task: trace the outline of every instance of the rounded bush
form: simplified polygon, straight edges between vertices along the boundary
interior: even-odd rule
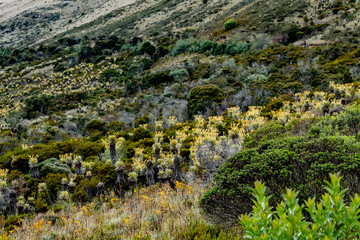
[[[192,116],[198,113],[200,113],[206,111],[206,108],[210,107],[213,102],[215,102],[219,104],[223,99],[223,93],[221,89],[217,86],[213,84],[210,84],[202,86],[195,87],[195,88],[191,90],[190,95],[188,102],[188,106],[187,104],[189,116]]]
[[[229,20],[225,22],[224,26],[225,30],[228,30],[226,31],[234,29],[237,25],[237,23],[235,19],[229,19]]]
[[[216,179],[217,186],[206,193],[201,199],[200,204],[206,214],[216,222],[221,223],[236,223],[240,215],[251,211],[253,203],[251,189],[255,181],[263,181],[269,188],[269,193],[272,197],[270,203],[273,206],[282,199],[282,193],[289,188],[302,192],[299,194],[300,204],[301,204],[310,197],[314,197],[319,198],[324,192],[323,188],[325,185],[324,180],[328,179],[329,173],[338,172],[346,172],[343,181],[344,187],[348,188],[350,195],[360,191],[360,182],[354,181],[360,173],[360,166],[359,162],[360,156],[360,145],[351,140],[347,137],[327,137],[311,139],[307,136],[305,137],[291,137],[279,140],[275,139],[264,143],[258,147],[242,151],[233,157],[227,160],[220,169]]]
[[[74,152],[74,154],[76,154],[82,156],[84,160],[88,160],[86,159],[91,156],[96,156],[104,152],[105,149],[103,144],[102,143],[98,141],[99,142],[85,142],[81,143],[78,147]]]
[[[113,69],[108,69],[104,71],[100,74],[100,82],[105,83],[107,82],[118,81],[121,75],[119,72]]]
[[[61,162],[59,159],[53,158],[49,158],[51,159],[48,159],[39,164],[39,165],[41,176],[46,176],[50,173],[56,174],[59,173],[64,173],[67,175],[71,173],[71,171],[69,167]]]

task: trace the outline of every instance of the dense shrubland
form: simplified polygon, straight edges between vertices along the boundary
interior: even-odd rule
[[[345,185],[351,194],[358,191],[357,180],[359,146],[357,128],[359,124],[359,106],[357,102],[360,97],[356,83],[343,85],[331,83],[328,92],[305,92],[286,97],[282,102],[277,98],[273,98],[267,106],[259,107],[252,106],[245,113],[238,107],[230,107],[220,116],[205,117],[196,114],[193,121],[182,123],[172,116],[164,121],[160,120],[152,124],[148,116],[135,120],[136,128],[129,132],[113,131],[113,135],[103,138],[110,126],[98,120],[93,120],[84,125],[84,132],[90,137],[46,144],[23,145],[7,152],[0,157],[3,168],[11,169],[11,171],[3,170],[3,192],[13,193],[15,206],[3,199],[3,212],[9,215],[26,213],[25,219],[32,216],[31,212],[45,212],[54,208],[63,209],[59,203],[65,200],[70,204],[80,203],[103,202],[101,199],[109,194],[120,201],[139,186],[153,185],[157,183],[177,189],[181,181],[185,181],[192,186],[197,186],[196,179],[208,185],[221,164],[220,172],[215,179],[216,186],[202,197],[200,204],[206,214],[213,220],[220,223],[237,222],[240,214],[251,211],[251,186],[256,179],[268,183],[273,195],[270,205],[279,200],[285,188],[290,187],[299,191],[300,204],[310,196],[321,196],[323,183],[330,172],[340,172],[344,175]],[[337,99],[337,94],[345,99]],[[195,230],[200,222],[194,225]],[[328,115],[335,112],[340,114]]]
[[[216,223],[237,225],[240,215],[251,212],[253,182],[260,180],[269,187],[266,193],[271,195],[267,212],[281,200],[287,188],[295,189],[299,194],[285,195],[287,203],[309,203],[308,198],[322,196],[330,173],[340,172],[343,177],[343,186],[349,190],[343,197],[348,202],[359,189],[358,179],[360,154],[359,135],[360,113],[359,66],[360,52],[358,43],[337,42],[320,46],[297,46],[290,44],[327,27],[321,24],[311,24],[306,27],[292,25],[285,29],[283,39],[243,41],[223,37],[218,40],[158,36],[149,40],[136,38],[126,41],[113,36],[96,40],[64,38],[58,40],[59,47],[47,45],[26,49],[24,53],[2,50],[1,65],[10,65],[0,76],[0,192],[0,210],[4,217],[0,223],[3,228],[2,233],[12,238],[81,239],[101,238],[106,239],[163,238],[171,235],[175,239],[228,239],[242,236],[242,230],[237,227],[225,230],[206,221],[204,217]],[[244,24],[240,19],[232,19],[220,26],[230,32]],[[247,235],[251,232],[253,218],[241,217]],[[297,206],[297,213],[308,220],[310,215]],[[334,6],[334,11],[346,11],[342,4]],[[258,199],[264,191],[263,185],[258,184]],[[282,208],[276,211],[279,217],[286,210]]]

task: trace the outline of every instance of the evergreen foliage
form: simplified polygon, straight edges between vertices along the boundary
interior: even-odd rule
[[[323,192],[324,180],[327,180],[328,173],[337,172],[344,173],[344,186],[349,189],[349,194],[354,194],[360,190],[360,185],[355,180],[360,172],[360,167],[359,163],[360,157],[360,145],[354,141],[352,137],[329,136],[318,138],[307,137],[291,137],[271,140],[264,143],[258,147],[242,151],[233,157],[227,160],[225,164],[221,167],[216,178],[216,186],[205,194],[201,200],[200,203],[204,210],[214,221],[222,223],[236,222],[238,217],[242,214],[247,213],[251,210],[252,203],[250,190],[252,183],[258,180],[263,182],[268,185],[271,192],[272,198],[270,202],[272,207],[280,200],[283,192],[288,188],[294,189],[299,192],[299,201],[302,203],[311,196],[320,197]]]
[[[360,196],[356,193],[347,204],[345,195],[348,189],[341,190],[340,184],[342,177],[336,174],[330,174],[330,180],[324,188],[325,192],[320,198],[313,197],[308,199],[304,204],[300,204],[299,196],[300,192],[289,189],[282,196],[283,200],[277,204],[277,208],[272,208],[269,203],[272,198],[266,192],[265,184],[259,181],[255,182],[255,187],[252,191],[255,199],[252,213],[248,215],[242,215],[240,219],[245,231],[244,239],[292,239],[296,238],[301,239],[355,239],[359,238],[360,225],[359,221],[360,215]],[[310,215],[309,221],[303,214],[304,210]]]

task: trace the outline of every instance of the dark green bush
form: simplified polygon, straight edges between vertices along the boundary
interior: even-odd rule
[[[12,160],[11,165],[12,166],[11,169],[13,170],[17,170],[23,172],[21,173],[25,173],[29,172],[29,166],[28,161],[29,163],[29,157],[26,155],[18,155]]]
[[[324,180],[328,179],[329,173],[336,172],[344,172],[344,183],[345,187],[349,188],[349,195],[360,191],[360,183],[354,180],[360,173],[360,145],[356,143],[348,137],[334,137],[330,136],[325,138],[294,137],[272,140],[264,143],[256,148],[241,151],[233,157],[227,160],[220,170],[216,178],[216,187],[207,192],[201,199],[200,204],[206,214],[216,222],[225,223],[236,223],[240,214],[249,212],[253,203],[251,199],[251,188],[254,182],[259,180],[265,183],[269,186],[270,192],[273,196],[271,202],[273,204],[281,199],[281,195],[288,187],[302,192],[299,196],[301,202],[313,196],[319,197],[323,192]]]
[[[82,203],[89,201],[89,198],[85,190],[83,189],[85,188],[80,187],[76,187],[75,192],[72,196],[72,200],[75,202],[79,202]]]
[[[108,69],[104,71],[100,74],[100,82],[104,83],[109,82],[117,82],[121,76],[121,74],[117,71],[114,69]]]
[[[82,156],[85,161],[88,157],[94,156],[97,156],[102,153],[104,152],[105,148],[102,143],[98,142],[84,142],[80,144],[79,144],[78,148],[73,152],[76,154]]]
[[[273,122],[272,121],[265,124],[265,125],[258,129],[249,133],[249,135],[245,136],[244,140],[243,145],[245,148],[249,148],[256,147],[269,140],[277,138],[282,136],[287,133],[286,129],[283,125],[279,124],[281,123]]]
[[[225,31],[226,29],[227,31],[230,30],[234,29],[237,25],[237,23],[235,19],[231,19],[227,20],[224,24]]]
[[[91,121],[87,123],[84,129],[84,132],[90,134],[95,132],[98,131],[104,134],[106,133],[105,123],[101,121],[97,120],[91,120]]]
[[[141,127],[142,128],[137,128],[134,132],[132,137],[132,141],[135,142],[136,142],[143,139],[148,138],[152,138],[153,134],[152,132],[146,129]]]
[[[159,85],[163,83],[168,83],[173,81],[172,77],[170,77],[168,73],[164,72],[156,72],[158,73],[150,74],[144,77],[143,82],[144,86],[147,87],[155,86]]]
[[[50,173],[46,175],[45,180],[46,185],[50,195],[51,201],[52,202],[54,202],[57,198],[57,194],[59,190],[61,190],[62,185],[61,182],[62,178],[66,177],[68,175],[64,173]]]
[[[34,95],[30,97],[25,99],[24,117],[27,119],[31,119],[37,117],[42,114],[47,114],[48,111],[50,106],[50,97],[46,96],[40,96]]]
[[[289,91],[296,92],[300,91],[302,89],[303,85],[300,81],[292,79],[291,79],[287,76],[280,73],[273,73],[265,80],[261,80],[251,83],[252,86],[255,86],[262,85],[264,89],[268,90],[269,91],[274,95],[278,95],[288,93]]]
[[[39,192],[34,203],[35,212],[38,213],[42,213],[47,212],[51,203],[50,200],[50,198],[48,190],[47,190],[43,192]]]
[[[116,178],[116,173],[115,168],[113,165],[104,163],[102,162],[98,162],[97,164],[96,162],[92,168],[92,172],[93,178],[96,178],[98,182],[103,182],[107,188],[114,186],[114,185]]]
[[[122,122],[116,121],[114,121],[106,125],[105,124],[105,128],[108,130],[106,131],[113,131],[118,132],[122,130],[125,124]]]
[[[144,41],[139,50],[140,55],[141,54],[145,54],[145,53],[151,56],[156,53],[156,47],[151,44],[150,42],[146,41],[145,43]]]
[[[100,63],[101,61],[105,60],[105,56],[103,55],[96,57],[95,61],[94,59],[94,64]]]
[[[200,113],[206,111],[206,108],[209,108],[213,102],[220,104],[223,99],[223,93],[221,89],[217,86],[213,84],[208,84],[210,85],[198,86],[191,90],[189,99],[188,100],[188,106],[187,104],[189,116],[192,116],[198,113]]]
[[[139,127],[139,126],[144,124],[148,124],[150,120],[149,117],[150,116],[145,115],[144,116],[137,118],[134,123],[135,123],[135,127]]]

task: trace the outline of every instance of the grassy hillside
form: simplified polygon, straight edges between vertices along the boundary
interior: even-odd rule
[[[357,178],[359,167],[360,45],[357,37],[359,5],[358,1],[210,1],[135,1],[105,14],[60,34],[49,34],[45,39],[28,35],[26,42],[0,46],[0,190],[1,234],[4,239],[239,239],[248,237],[239,223],[240,215],[252,212],[252,190],[253,182],[260,180],[269,187],[266,193],[273,194],[268,206],[276,206],[288,187],[298,191],[298,200],[301,205],[310,197],[321,196],[330,173],[340,172],[343,177],[342,186],[348,188],[348,194],[344,196],[346,203],[359,189]],[[69,2],[68,11],[75,3]],[[88,15],[93,5],[89,3]]]

